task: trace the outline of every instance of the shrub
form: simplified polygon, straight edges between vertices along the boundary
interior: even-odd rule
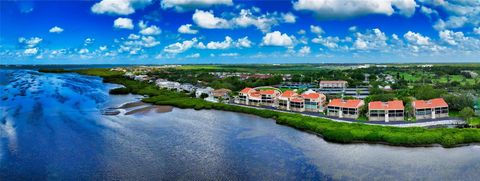
[[[111,94],[117,95],[120,94],[129,94],[130,92],[131,91],[127,88],[125,87],[121,87],[119,88],[112,89],[108,92]]]

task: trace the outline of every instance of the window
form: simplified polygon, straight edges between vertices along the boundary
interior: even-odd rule
[[[441,113],[446,114],[448,114],[448,107],[445,107],[441,108]]]

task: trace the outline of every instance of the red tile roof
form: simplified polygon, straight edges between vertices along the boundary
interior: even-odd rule
[[[247,88],[249,87],[245,88],[239,92],[242,93],[247,94],[249,92],[251,92],[249,91],[253,89],[251,88]]]
[[[214,90],[213,93],[214,97],[221,97],[229,93],[230,92],[232,91],[229,89],[216,89],[218,90]]]
[[[293,98],[289,101],[294,102],[302,102],[305,100],[299,97],[294,97],[296,98]]]
[[[350,108],[358,108],[362,105],[360,104],[364,101],[357,99],[348,100],[336,99],[332,99],[328,105],[329,106],[337,107]]]
[[[324,96],[323,94],[317,93],[311,92],[313,93],[303,94],[302,93],[302,97],[308,99],[317,99],[321,97],[322,95]]]
[[[249,96],[249,97],[260,98],[261,96],[262,95],[257,92],[253,92],[255,93],[251,93]]]
[[[271,95],[276,93],[276,91],[271,89],[267,90],[260,90],[259,93],[262,94],[266,94]]]
[[[448,107],[448,105],[443,98],[434,98],[436,99],[426,100],[417,100],[413,101],[413,104],[412,104],[415,109],[433,108],[444,107]]]
[[[369,108],[369,110],[404,110],[404,108],[403,101],[398,100],[394,100],[394,101],[383,102],[379,101],[370,102],[368,106]]]
[[[281,96],[282,97],[288,98],[293,96],[296,95],[296,92],[295,92],[291,90],[286,90],[288,91],[283,92]]]

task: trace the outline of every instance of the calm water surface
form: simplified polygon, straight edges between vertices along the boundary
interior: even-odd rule
[[[179,180],[369,180],[477,180],[480,176],[480,146],[470,146],[451,149],[438,148],[409,148],[370,144],[353,144],[347,145],[328,143],[317,136],[279,125],[272,120],[244,114],[219,111],[198,111],[187,109],[175,109],[171,112],[161,113],[150,112],[145,114],[108,116],[101,115],[101,109],[118,106],[124,103],[137,100],[139,96],[109,96],[107,91],[115,85],[103,84],[100,78],[73,74],[44,74],[28,70],[0,70],[0,180],[28,179],[33,180],[97,180],[101,179],[114,180]]]

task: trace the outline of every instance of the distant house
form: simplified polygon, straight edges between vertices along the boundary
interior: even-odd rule
[[[417,100],[413,101],[412,105],[414,109],[414,113],[417,120],[422,119],[432,119],[448,117],[448,111],[449,113],[448,105],[443,98],[435,98],[437,99],[425,100]]]
[[[194,92],[195,90],[195,86],[191,85],[193,84],[188,84],[189,83],[185,84],[181,84],[178,89],[178,91]]]
[[[178,90],[181,86],[181,84],[177,82],[174,82],[163,79],[157,79],[155,82],[156,85],[161,88],[170,89],[176,89]]]
[[[369,112],[368,113],[369,121],[383,121],[387,122],[392,121],[403,121],[404,119],[404,108],[403,101],[397,100],[393,101],[391,101],[385,102],[377,101],[371,102],[368,104],[368,108]]]
[[[127,72],[123,75],[126,77],[130,78],[134,78],[136,76],[131,72]]]
[[[221,100],[227,101],[230,100],[230,96],[229,95],[232,91],[229,89],[217,89],[213,91],[213,98],[217,101],[215,102],[219,102]]]
[[[383,90],[387,91],[391,91],[392,89],[390,85],[387,85],[383,86],[379,85],[378,87]]]
[[[320,81],[319,85],[320,89],[329,88],[346,88],[348,83],[347,81],[337,80],[339,81]]]
[[[134,80],[140,81],[144,81],[148,80],[149,77],[146,75],[136,75],[135,77],[134,75]]]
[[[349,100],[338,99],[334,99],[329,102],[329,103],[327,107],[327,115],[330,116],[342,118],[348,118],[357,119],[359,116],[359,111],[360,107],[364,105],[364,101],[362,100],[357,99]]]
[[[214,90],[214,89],[210,87],[207,87],[203,88],[197,88],[195,91],[195,96],[198,98],[200,98],[202,94],[209,95],[206,97],[210,97],[212,94]]]

